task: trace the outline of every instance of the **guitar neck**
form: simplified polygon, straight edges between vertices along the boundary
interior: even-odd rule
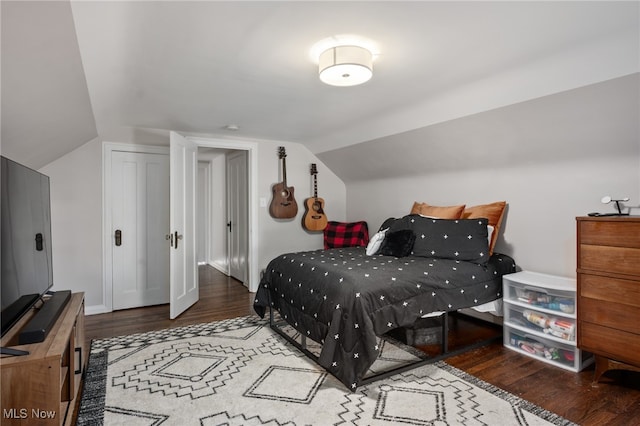
[[[287,186],[286,167],[286,157],[284,157],[282,158],[283,176],[283,182],[285,189]]]
[[[317,191],[317,175],[315,174],[313,175],[314,179],[314,198],[316,199],[318,198]]]

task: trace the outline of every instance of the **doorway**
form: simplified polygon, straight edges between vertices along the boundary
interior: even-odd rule
[[[199,265],[208,264],[225,274],[238,280],[248,287],[247,279],[248,275],[247,255],[248,245],[248,184],[247,151],[202,147],[198,147],[198,183],[196,213],[198,227],[196,255]]]
[[[259,285],[259,270],[257,240],[256,236],[258,232],[258,160],[258,144],[255,142],[228,140],[200,137],[187,137],[188,140],[198,146],[199,149],[204,148],[215,148],[220,150],[224,150],[237,152],[243,151],[246,159],[246,209],[247,216],[246,221],[248,225],[246,229],[246,256],[245,260],[246,264],[245,270],[246,276],[243,282],[250,292],[256,292]]]
[[[259,283],[259,274],[256,236],[258,228],[258,199],[252,194],[257,194],[258,158],[257,143],[240,141],[228,141],[205,138],[188,137],[191,141],[199,147],[205,147],[245,152],[247,168],[246,172],[247,212],[246,242],[245,259],[246,263],[244,283],[251,293],[257,291]],[[111,204],[113,196],[111,153],[113,151],[155,153],[169,155],[169,148],[163,147],[105,142],[103,146],[103,287],[104,312],[110,312],[114,310],[113,297],[113,258],[111,248],[115,237],[112,232],[112,217]],[[170,235],[172,231],[168,226],[161,236],[163,239],[167,234],[166,229]],[[165,245],[169,244],[165,240]]]

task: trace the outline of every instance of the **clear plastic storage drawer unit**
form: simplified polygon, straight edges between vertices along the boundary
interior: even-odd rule
[[[505,347],[556,366],[573,371],[579,371],[594,361],[591,355],[577,349],[576,304],[576,283],[573,279],[526,271],[503,276],[504,312],[504,343]]]

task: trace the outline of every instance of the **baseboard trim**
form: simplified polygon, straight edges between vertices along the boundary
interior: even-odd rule
[[[207,262],[208,265],[213,267],[222,273],[228,276],[229,276],[229,270],[223,266],[220,265],[214,262]]]
[[[93,315],[112,312],[111,308],[110,310],[106,305],[95,305],[91,306],[85,306],[85,315]]]

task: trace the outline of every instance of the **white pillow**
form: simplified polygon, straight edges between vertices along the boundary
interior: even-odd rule
[[[495,227],[491,225],[487,225],[488,237],[487,236],[488,240],[489,248],[491,245],[492,235],[494,231]]]
[[[379,250],[384,240],[386,233],[390,228],[385,229],[380,231],[373,235],[368,244],[366,250],[366,255],[370,256],[376,254]]]

